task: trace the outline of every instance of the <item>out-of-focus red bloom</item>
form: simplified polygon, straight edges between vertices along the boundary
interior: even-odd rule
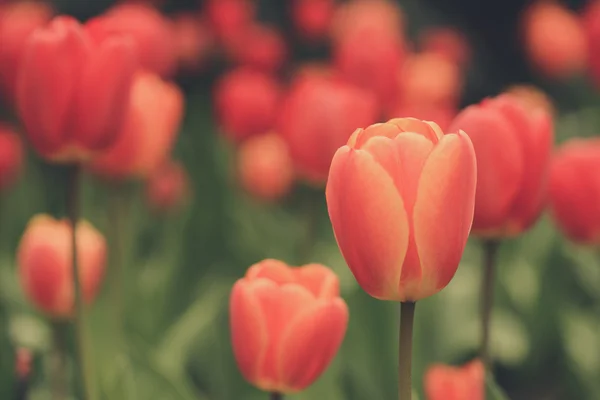
[[[471,142],[464,132],[445,135],[435,123],[408,118],[402,118],[356,130],[345,145],[336,152],[331,165],[326,191],[328,210],[335,236],[340,250],[357,281],[368,294],[380,300],[401,301],[416,301],[435,294],[446,287],[456,272],[469,235],[473,214],[477,173],[475,155]]]
[[[388,35],[397,35],[404,31],[404,17],[402,11],[395,2],[387,0],[354,0],[356,1],[347,2],[337,7],[332,24],[332,36],[334,41],[341,40],[345,36],[352,32],[365,32],[378,31]]]
[[[306,75],[294,82],[283,105],[283,109],[280,115],[278,130],[288,143],[293,161],[300,176],[305,179],[317,183],[324,183],[327,178],[332,158],[336,150],[346,143],[356,126],[368,125],[376,121],[378,117],[378,110],[376,102],[371,94],[352,85],[340,81],[314,75]]]
[[[518,98],[527,109],[532,112],[537,109],[540,108],[547,112],[549,115],[553,116],[557,113],[555,107],[549,96],[539,88],[532,85],[519,84],[521,85],[513,85],[504,92]]]
[[[241,32],[245,31],[254,20],[256,12],[256,6],[254,1],[250,0],[206,0],[204,10],[213,31],[218,39],[224,43],[228,43],[234,38],[239,37]]]
[[[600,87],[600,1],[594,0],[589,2],[583,13],[583,22],[584,30],[587,40],[587,56],[589,71],[597,87]]]
[[[427,29],[419,39],[421,51],[425,53],[435,53],[445,58],[449,61],[461,67],[466,66],[471,58],[471,49],[466,37],[456,29],[444,27]]]
[[[278,135],[274,133],[268,133],[250,138],[241,145],[238,151],[238,174],[241,185],[250,194],[262,200],[269,201],[275,201],[288,194],[292,186],[294,178],[294,170],[293,165],[286,142]]]
[[[239,368],[246,380],[265,391],[287,394],[300,391],[312,384],[324,371],[339,349],[346,331],[348,319],[348,307],[339,294],[339,282],[337,276],[325,266],[318,264],[309,264],[299,268],[291,268],[281,261],[268,259],[250,267],[244,278],[237,281],[233,287],[230,299],[230,322],[233,350]]]
[[[26,348],[18,348],[15,355],[15,372],[17,377],[21,380],[27,379],[30,375],[33,358],[32,352]]]
[[[224,75],[216,86],[214,94],[215,111],[219,126],[225,135],[234,142],[239,142],[250,136],[267,132],[273,128],[278,113],[281,96],[281,89],[278,82],[270,76],[261,72],[245,68],[239,68]]]
[[[232,38],[227,45],[227,51],[232,60],[238,64],[267,72],[274,72],[280,69],[283,65],[287,56],[287,49],[286,44],[282,36],[278,31],[271,27],[262,25],[256,23],[250,25],[237,36]]]
[[[19,68],[24,48],[29,35],[35,30],[46,25],[52,17],[53,13],[51,6],[46,3],[35,1],[21,1],[0,5],[0,83],[1,89],[8,100],[13,101],[16,94],[17,75]]]
[[[21,139],[9,126],[0,123],[0,193],[14,184],[18,177],[23,166],[23,147]]]
[[[39,309],[52,317],[61,318],[68,318],[72,315],[74,306],[74,294],[72,268],[72,245],[71,241],[72,227],[70,223],[65,220],[56,220],[47,215],[36,215],[29,222],[19,245],[17,257],[19,266],[19,278],[24,291],[28,299]],[[92,226],[87,222],[83,221],[78,223],[76,229],[79,276],[84,302],[88,304],[93,301],[99,289],[104,273],[107,248],[104,237]]]
[[[432,365],[426,373],[424,380],[425,392],[428,400],[484,400],[485,394],[485,371],[482,361],[475,360],[461,367],[455,367],[443,365]]]
[[[111,35],[101,38],[89,34],[89,31],[72,18],[64,16],[55,18],[47,28],[36,30],[30,37],[25,48],[19,76],[19,84],[17,94],[17,106],[29,140],[34,149],[43,157],[51,161],[68,163],[85,161],[98,152],[107,148],[116,141],[127,107],[131,83],[137,67],[135,45],[130,39],[122,35]]]
[[[197,15],[185,12],[177,15],[172,18],[172,22],[175,41],[175,47],[179,65],[179,70],[186,72],[195,72],[203,67],[214,46],[214,39],[206,23]]]
[[[151,174],[169,158],[173,146],[175,142],[184,111],[184,97],[179,87],[172,83],[164,81],[156,74],[148,72],[138,71],[131,89],[130,101],[127,115],[118,139],[113,146],[98,155],[90,165],[90,169],[98,175],[108,179],[143,178]]]
[[[519,99],[511,95],[505,94],[494,98],[486,99],[478,105],[473,105],[461,111],[451,125],[451,130],[462,130],[468,134],[472,141],[477,155],[478,173],[473,233],[486,237],[494,237],[498,238],[517,235],[530,227],[537,219],[545,204],[548,171],[553,138],[553,124],[550,115],[541,109],[531,113],[524,107]]]
[[[153,172],[146,182],[146,199],[148,204],[154,211],[163,213],[175,210],[184,205],[190,193],[189,188],[189,182],[187,172],[182,164],[173,160],[169,160]]]
[[[94,37],[102,37],[116,33],[129,35],[134,41],[137,46],[140,65],[144,68],[156,73],[164,77],[169,77],[173,75],[177,66],[177,57],[175,36],[170,21],[152,6],[141,3],[125,3],[114,7],[105,14],[91,20],[86,24]]]
[[[600,197],[600,139],[578,139],[570,140],[560,147],[553,159],[551,168],[549,189],[551,212],[558,226],[567,237],[575,242],[593,245],[600,245]]]
[[[309,40],[318,40],[324,38],[329,32],[330,26],[334,15],[336,4],[335,0],[293,0],[292,7],[292,14],[294,25],[301,36]]]
[[[556,2],[540,0],[530,6],[522,16],[522,26],[526,51],[532,63],[542,73],[551,78],[565,78],[584,70],[586,63],[586,39],[582,24],[577,14]],[[560,27],[560,34],[557,34],[557,27]]]

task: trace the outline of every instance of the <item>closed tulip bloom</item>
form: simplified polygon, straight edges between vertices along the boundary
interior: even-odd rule
[[[149,206],[152,210],[158,213],[164,213],[172,211],[176,211],[184,205],[190,193],[188,175],[183,165],[175,160],[169,160],[164,163],[151,174],[146,181],[146,199]]]
[[[0,193],[14,184],[18,177],[23,166],[24,150],[21,138],[9,127],[0,123]]]
[[[502,95],[495,98],[487,99],[479,104],[468,107],[459,113],[451,125],[450,130],[460,129],[466,132],[472,140],[477,156],[478,170],[477,189],[473,227],[473,232],[481,237],[496,238],[516,236],[530,227],[537,219],[545,205],[547,189],[547,179],[550,156],[553,140],[553,123],[548,113],[540,109],[535,112],[527,111],[519,99],[511,95]]]
[[[472,143],[464,132],[444,134],[435,123],[409,118],[402,118],[356,130],[346,145],[337,151],[332,161],[326,191],[327,204],[334,233],[340,250],[357,281],[368,294],[382,300],[413,302],[435,294],[447,285],[456,272],[470,231],[473,215],[476,175],[476,162]]]
[[[209,57],[214,49],[214,39],[212,33],[204,20],[198,15],[187,12],[182,12],[172,18],[172,23],[175,40],[175,46],[178,63],[178,69],[183,72],[190,73],[197,72],[205,66]]]
[[[520,84],[518,85],[513,85],[506,89],[505,93],[512,95],[519,99],[525,108],[530,112],[535,112],[535,110],[540,108],[546,111],[549,115],[553,116],[557,113],[555,107],[549,96],[539,88],[532,85]]]
[[[437,27],[426,30],[419,38],[419,46],[422,52],[427,53],[434,53],[443,57],[447,60],[461,67],[465,67],[469,62],[471,58],[471,47],[466,37],[459,31],[453,28],[447,27]]]
[[[244,31],[254,20],[256,12],[256,6],[252,0],[207,0],[204,5],[204,10],[212,30],[220,41],[227,44],[232,40],[240,36],[240,32]]]
[[[238,366],[246,380],[262,390],[284,394],[298,392],[310,385],[321,375],[337,352],[345,334],[348,320],[348,310],[344,301],[340,298],[338,277],[330,270],[321,264],[311,264],[298,268],[290,268],[285,263],[275,260],[266,260],[254,265],[247,271],[246,276],[235,283],[230,298],[230,321],[233,349]]]
[[[93,160],[90,166],[91,171],[102,177],[109,179],[144,178],[150,175],[169,158],[183,117],[184,109],[184,96],[178,86],[173,83],[165,81],[153,73],[140,71],[136,75],[131,90],[128,112],[116,143]]]
[[[324,38],[328,34],[331,22],[336,8],[336,4],[335,0],[293,0],[292,5],[292,16],[294,24],[301,37],[310,40],[316,40]]]
[[[560,147],[553,159],[551,167],[549,190],[550,206],[552,216],[563,233],[570,239],[577,243],[595,245],[600,245],[600,139],[572,139]]]
[[[37,215],[32,218],[28,224],[19,244],[17,259],[19,267],[18,273],[21,285],[27,298],[39,309],[50,316],[58,318],[69,318],[74,312],[74,296],[72,268],[72,247],[71,238],[72,227],[66,220],[56,220],[47,215]],[[83,300],[87,305],[93,301],[99,289],[104,273],[107,248],[104,237],[92,226],[84,221],[78,223],[76,228],[79,271]]]
[[[278,71],[283,65],[287,56],[287,47],[284,38],[278,31],[271,27],[254,23],[242,30],[238,36],[231,38],[227,45],[227,50],[229,55],[233,61],[240,65],[252,68],[269,73]]]
[[[26,129],[27,137],[35,150],[45,159],[56,162],[69,163],[86,161],[100,151],[110,147],[117,138],[127,107],[131,83],[137,66],[135,45],[126,37],[115,35],[99,40],[88,34],[87,30],[71,17],[57,17],[45,28],[37,30],[31,35],[25,48],[19,78],[17,101],[20,114]]]
[[[428,400],[484,400],[485,396],[485,371],[483,363],[479,360],[475,360],[461,367],[454,367],[443,365],[433,365],[427,371],[424,379],[426,398]]]

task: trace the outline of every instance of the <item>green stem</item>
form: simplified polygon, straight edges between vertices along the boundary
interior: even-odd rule
[[[281,393],[275,392],[271,392],[269,398],[270,396],[270,400],[283,400],[283,395]]]
[[[53,321],[51,325],[53,334],[53,353],[51,357],[51,384],[52,398],[55,400],[63,400],[67,398],[67,373],[66,369],[67,365],[66,360],[67,353],[68,333],[64,322],[60,321]]]
[[[416,303],[412,302],[402,302],[400,305],[400,317],[399,340],[399,370],[398,374],[399,394],[399,400],[411,400],[412,394],[412,351],[413,331],[415,307]]]
[[[490,370],[491,363],[490,354],[490,333],[491,315],[493,306],[494,290],[494,280],[497,251],[500,243],[496,241],[490,240],[483,243],[483,276],[481,286],[481,303],[482,307],[481,314],[481,339],[480,356],[487,372]]]

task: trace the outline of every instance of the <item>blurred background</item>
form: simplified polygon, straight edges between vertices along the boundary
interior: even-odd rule
[[[108,276],[112,258],[118,256],[128,272],[123,276],[125,325],[123,344],[107,328],[114,310],[110,298],[111,285],[105,280],[88,320],[98,388],[104,399],[172,399],[199,400],[262,399],[266,396],[246,383],[238,372],[229,343],[228,297],[231,286],[254,262],[274,257],[295,265],[318,261],[334,269],[341,279],[342,294],[351,309],[349,328],[341,350],[324,375],[307,390],[289,399],[363,400],[396,398],[397,305],[372,299],[358,287],[337,248],[327,214],[323,185],[287,174],[286,146],[265,139],[246,146],[248,139],[279,129],[275,121],[246,132],[243,111],[261,113],[251,106],[264,100],[269,89],[250,78],[236,82],[243,95],[228,94],[222,79],[241,66],[267,75],[283,94],[273,105],[279,107],[305,64],[319,62],[308,74],[332,74],[326,65],[335,54],[335,35],[328,30],[344,2],[339,1],[314,18],[297,16],[291,1],[272,0],[248,1],[255,11],[239,16],[235,5],[228,8],[196,0],[145,1],[162,12],[174,39],[165,46],[176,52],[178,65],[162,76],[177,83],[185,97],[185,110],[171,155],[181,166],[144,179],[116,180],[85,174],[83,215],[108,237],[109,251]],[[460,108],[510,89],[555,113],[557,143],[573,136],[591,136],[600,133],[599,69],[594,70],[592,48],[583,15],[590,5],[585,1],[548,2],[456,0],[397,0],[404,51],[396,73],[403,99],[377,120],[397,116],[415,116],[446,124]],[[545,216],[531,231],[501,247],[496,308],[493,315],[492,343],[497,383],[510,399],[545,400],[600,399],[600,253],[568,243]],[[45,355],[52,352],[52,329],[46,318],[28,303],[19,283],[14,255],[30,216],[41,212],[64,217],[64,181],[61,168],[44,163],[28,148],[14,183],[1,190],[0,204],[0,399],[15,399],[15,348],[28,348],[33,358],[29,399],[49,399],[45,378],[52,367]],[[455,279],[439,294],[417,304],[413,382],[422,400],[422,374],[432,362],[460,364],[476,356],[479,338],[480,242],[470,241]],[[113,1],[54,0],[52,12],[71,14],[84,21],[115,7]],[[228,25],[234,30],[248,18],[262,30],[246,42],[232,44],[216,28]],[[0,35],[18,18],[7,11],[19,1],[4,1],[0,13]],[[8,95],[0,112],[3,122],[20,131]],[[411,103],[418,96],[439,101],[433,108]],[[318,153],[319,139],[302,144]],[[0,54],[8,45],[7,36],[0,36]],[[354,50],[365,44],[360,40],[348,46]],[[345,117],[333,109],[334,118]]]

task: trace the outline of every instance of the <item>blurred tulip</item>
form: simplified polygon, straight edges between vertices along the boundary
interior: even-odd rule
[[[600,245],[600,197],[600,139],[578,139],[570,140],[560,147],[553,159],[550,176],[549,193],[550,206],[552,214],[557,224],[567,237],[575,242],[593,245]]]
[[[420,46],[421,51],[425,53],[434,53],[440,55],[450,62],[460,67],[465,67],[469,62],[471,58],[471,49],[466,37],[456,29],[441,27],[437,27],[426,30],[419,38]]]
[[[214,39],[205,22],[198,16],[191,13],[182,13],[172,18],[172,22],[175,41],[175,48],[178,60],[179,70],[185,72],[195,72],[203,67],[214,46]]]
[[[241,145],[238,151],[238,175],[242,186],[247,192],[260,199],[267,201],[276,201],[289,193],[294,180],[294,170],[286,142],[278,135],[274,133],[270,133],[262,135],[251,137]]]
[[[189,194],[189,185],[187,173],[184,167],[181,163],[174,161],[167,161],[152,174],[148,179],[146,183],[146,197],[148,204],[154,211],[163,213],[176,210],[184,204]]]
[[[449,283],[456,271],[469,235],[473,216],[476,181],[476,163],[474,150],[468,136],[463,132],[444,135],[436,124],[411,118],[403,118],[356,130],[346,145],[337,150],[332,162],[326,192],[329,214],[338,245],[348,265],[358,282],[366,292],[377,299],[407,302],[413,302],[437,293]]]
[[[69,318],[74,311],[74,293],[72,279],[72,225],[65,220],[56,220],[47,215],[36,215],[29,222],[19,244],[17,257],[19,268],[19,279],[26,296],[37,308],[53,317],[60,318]],[[100,287],[104,273],[107,248],[104,237],[92,226],[86,222],[79,222],[76,227],[79,274],[83,299],[87,305],[93,301]]]
[[[237,281],[233,287],[230,299],[230,324],[234,354],[238,365],[245,379],[262,390],[286,394],[300,391],[312,384],[323,372],[337,352],[344,337],[348,320],[348,310],[346,304],[339,296],[339,282],[337,276],[325,266],[318,264],[311,264],[298,268],[291,268],[281,261],[268,259],[250,267],[244,278]]]
[[[586,62],[586,39],[582,24],[577,14],[553,1],[538,0],[526,10],[522,17],[522,26],[526,51],[533,65],[545,75],[551,78],[566,78],[584,70]],[[560,27],[560,34],[556,34],[557,27]]]
[[[490,99],[486,99],[479,104],[468,107],[459,113],[451,125],[450,130],[464,130],[472,140],[477,155],[478,173],[473,233],[488,238],[497,238],[516,236],[530,227],[537,219],[542,210],[546,200],[546,186],[550,155],[553,142],[553,125],[550,115],[541,109],[531,113],[526,110],[518,99],[511,95],[506,94]]]
[[[19,112],[25,126],[28,139],[35,150],[44,158],[50,161],[68,163],[85,161],[99,151],[106,149],[116,141],[124,117],[132,80],[136,68],[135,45],[127,38],[116,34],[100,40],[89,35],[87,30],[71,17],[56,17],[47,28],[38,30],[31,35],[25,48],[19,78],[17,101]]]
[[[91,20],[87,24],[92,36],[101,38],[113,34],[122,34],[130,36],[137,46],[140,65],[144,68],[156,73],[164,77],[171,77],[177,68],[176,40],[174,32],[168,19],[152,6],[138,2],[118,5],[110,9],[104,14]]]
[[[25,348],[17,348],[15,355],[15,372],[16,376],[19,380],[23,380],[28,379],[31,373],[33,358],[33,354],[29,349]]]
[[[369,32],[376,31],[385,35],[397,35],[404,31],[404,19],[402,11],[396,2],[385,0],[355,0],[350,2],[346,2],[337,7],[332,24],[332,35],[334,41],[341,40],[350,33],[357,32]]]
[[[241,32],[245,31],[254,20],[256,12],[256,7],[254,1],[250,0],[206,0],[204,10],[213,31],[219,40],[225,43],[229,43],[234,38],[239,37]]]
[[[23,167],[24,155],[23,145],[20,137],[8,126],[0,124],[0,193],[14,184],[18,177]]]
[[[526,85],[522,84],[520,85],[514,85],[508,88],[505,92],[519,99],[525,108],[532,112],[539,108],[542,109],[552,116],[556,115],[556,110],[552,101],[548,95],[540,89],[532,85]]]
[[[251,24],[244,30],[240,32],[239,36],[232,38],[227,46],[228,53],[234,62],[243,66],[251,67],[266,72],[275,72],[283,66],[287,56],[287,49],[286,44],[282,36],[278,31],[271,27],[257,24]]]
[[[327,178],[332,157],[337,149],[346,143],[356,126],[362,126],[370,124],[376,121],[378,117],[378,110],[374,98],[367,92],[346,83],[314,75],[298,79],[293,85],[283,105],[283,109],[280,115],[279,131],[288,143],[293,161],[300,176],[309,181],[316,183],[324,183]]]
[[[35,1],[23,1],[21,2],[15,2],[0,6],[0,56],[0,86],[6,98],[12,102],[16,95],[17,78],[21,60],[26,42],[32,32],[39,28],[43,27],[51,20],[53,13],[51,6],[46,3]]]
[[[184,107],[184,97],[179,87],[172,83],[164,81],[158,76],[152,73],[139,71],[135,76],[131,91],[128,112],[120,133],[117,140],[112,147],[101,153],[91,162],[90,167],[91,171],[102,177],[109,179],[142,178],[149,176],[169,158],[183,117]]]
[[[239,68],[224,75],[217,85],[214,94],[215,98],[214,102],[217,120],[222,131],[232,141],[239,142],[250,136],[263,133],[272,129],[277,116],[281,93],[281,89],[277,81],[269,75],[256,71],[244,68]]]
[[[461,367],[454,367],[443,365],[433,365],[426,372],[424,380],[425,391],[427,400],[484,400],[485,396],[485,372],[483,363],[479,360],[475,360]]]
[[[584,10],[582,20],[587,42],[587,55],[589,71],[597,87],[600,87],[600,0],[591,0]]]
[[[301,36],[309,40],[318,40],[323,38],[328,34],[336,6],[336,0],[293,0],[292,5],[292,16],[295,27]]]

